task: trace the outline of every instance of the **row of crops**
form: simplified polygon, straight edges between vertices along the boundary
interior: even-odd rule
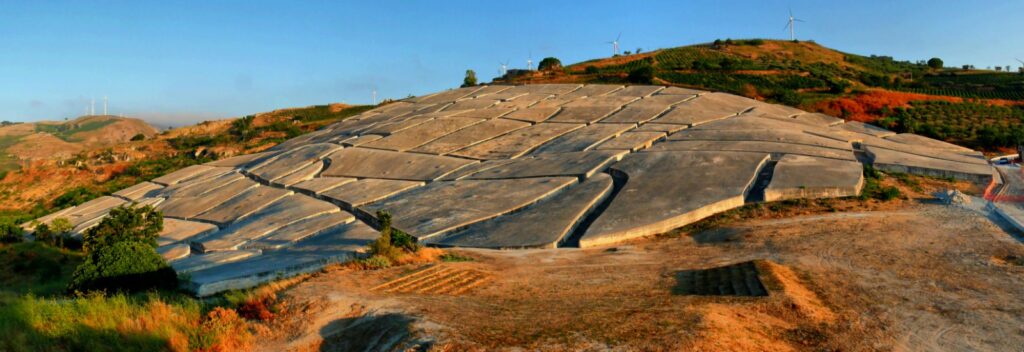
[[[1024,140],[1024,109],[1017,107],[995,106],[978,103],[955,103],[936,101],[915,102],[906,108],[898,108],[892,111],[891,115],[878,121],[880,125],[902,133],[915,133],[934,138],[953,142],[977,148],[990,149],[998,147],[1011,147]]]
[[[898,90],[914,93],[957,97],[966,98],[996,99],[1019,100],[1024,100],[1024,91],[1020,90],[975,90],[947,88],[924,88],[900,87]]]

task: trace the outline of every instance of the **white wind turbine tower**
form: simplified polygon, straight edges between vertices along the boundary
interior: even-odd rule
[[[93,98],[91,98],[90,103],[89,115],[91,116],[95,115],[95,99]]]
[[[500,63],[500,72],[501,76],[505,76],[507,73],[507,69],[509,60],[507,60],[503,63]]]
[[[791,41],[795,41],[795,22],[805,22],[804,20],[798,19],[794,17],[792,12],[790,8],[789,13],[789,18],[787,23],[784,29],[789,29],[791,36]]]
[[[616,39],[612,41],[606,42],[608,44],[612,44],[613,52],[613,56],[618,55],[619,51],[619,40],[621,37],[621,31],[616,38]]]
[[[374,89],[372,91],[372,103],[373,105],[377,105],[377,91],[378,90]]]
[[[103,115],[108,115],[108,110],[107,108],[108,104],[108,100],[107,96],[104,96],[103,99]]]
[[[527,62],[527,69],[528,71],[532,71],[533,69],[532,50],[529,54]]]

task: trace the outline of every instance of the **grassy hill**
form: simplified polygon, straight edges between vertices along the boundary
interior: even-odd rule
[[[0,180],[6,172],[18,169],[23,162],[67,158],[78,152],[92,148],[109,146],[128,141],[133,138],[151,138],[160,131],[140,119],[98,115],[80,117],[74,120],[57,122],[47,121],[31,123],[15,123],[5,122],[0,125]]]
[[[929,67],[924,60],[916,62],[899,61],[886,56],[866,56],[838,51],[815,43],[754,39],[750,40],[728,40],[585,61],[569,65],[557,70],[529,72],[494,80],[503,83],[575,82],[582,83],[653,83],[727,92],[880,125],[901,132],[913,132],[973,147],[994,151],[1011,147],[1024,138],[1024,123],[1021,119],[1024,103],[1024,73],[1016,73]]]

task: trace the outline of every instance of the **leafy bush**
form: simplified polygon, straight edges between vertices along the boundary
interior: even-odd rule
[[[928,60],[927,64],[930,68],[935,69],[939,69],[943,68],[944,64],[943,60],[939,58],[935,57]]]
[[[10,221],[4,221],[0,223],[0,243],[13,243],[22,242],[24,239],[24,232],[22,228],[15,223]]]
[[[586,66],[584,70],[584,73],[589,74],[597,74],[599,73],[599,69],[595,66],[591,65],[587,66]]]
[[[469,87],[477,85],[477,79],[475,73],[475,71],[471,70],[466,70],[466,71],[463,83],[461,87]]]
[[[860,196],[860,200],[874,199],[882,201],[889,201],[900,197],[902,192],[896,187],[892,186],[886,187],[882,186],[879,182],[883,175],[870,165],[865,165],[864,170],[865,183]]]
[[[144,134],[140,133],[135,135],[129,140],[132,141],[142,141],[146,139],[146,137]]]
[[[367,269],[381,269],[390,267],[392,263],[390,259],[382,255],[374,255],[364,259],[359,260],[358,263]]]
[[[88,254],[84,263],[78,266],[72,276],[72,280],[69,284],[69,291],[111,290],[116,291],[137,291],[155,288],[172,289],[176,284],[176,273],[155,250],[154,246],[138,241],[123,241],[113,243],[97,248]]]
[[[256,135],[257,131],[253,127],[253,121],[255,117],[252,114],[232,121],[229,131],[232,135],[236,136],[239,141],[247,141]]]
[[[70,233],[73,227],[68,219],[63,217],[52,220],[49,224],[46,223],[36,224],[32,234],[36,241],[42,243],[57,247],[68,248],[80,248],[80,244],[74,239],[70,237]]]
[[[377,217],[380,222],[381,227],[380,231],[381,235],[377,240],[370,244],[370,249],[371,259],[375,256],[381,257],[393,262],[397,261],[404,252],[414,252],[418,251],[420,247],[412,236],[402,231],[392,227],[392,217],[390,213],[382,210],[377,212]]]
[[[92,199],[99,197],[101,194],[94,190],[86,187],[79,186],[70,189],[56,198],[52,203],[53,208],[61,209],[72,206],[76,206]]]
[[[542,60],[538,65],[538,69],[542,71],[556,70],[562,67],[562,64],[559,59],[552,57],[547,57]]]
[[[88,253],[96,249],[111,245],[115,243],[128,241],[139,242],[154,248],[157,246],[156,240],[163,227],[163,215],[151,206],[134,208],[130,206],[120,206],[112,209],[106,217],[96,226],[88,230],[83,237],[83,250]]]
[[[629,82],[633,83],[644,84],[649,84],[653,82],[654,76],[654,68],[650,65],[643,65],[636,68],[629,72],[629,74],[627,78]]]
[[[121,206],[114,209],[96,226],[85,233],[83,249],[86,253],[85,261],[76,269],[68,286],[69,291],[111,290],[118,291],[135,291],[156,288],[173,288],[176,283],[176,274],[156,251],[156,238],[163,227],[162,214],[149,206],[134,208],[130,206]]]

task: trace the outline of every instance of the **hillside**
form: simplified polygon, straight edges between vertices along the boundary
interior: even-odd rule
[[[9,144],[0,144],[1,148],[23,160],[11,157],[13,168],[0,173],[0,218],[21,219],[35,217],[53,210],[81,203],[88,200],[187,166],[236,155],[262,151],[290,138],[315,130],[325,125],[359,113],[373,107],[331,104],[277,110],[243,117],[204,122],[158,133],[155,129],[140,120],[101,116],[81,118],[64,123],[47,122],[8,125],[0,128],[0,143],[6,140],[15,141]],[[134,135],[142,133],[145,139],[132,141]],[[112,136],[107,144],[102,135]]]
[[[128,141],[133,138],[150,138],[156,135],[159,131],[141,119],[113,116],[97,115],[95,116],[84,116],[68,121],[45,121],[30,123],[5,123],[0,126],[0,179],[5,172],[18,169],[24,162],[55,159],[66,159],[77,153],[87,149],[104,147]]]
[[[495,83],[653,83],[727,92],[761,100],[775,102],[858,121],[873,123],[900,132],[911,132],[993,152],[1013,147],[1018,140],[1024,140],[1024,125],[1019,117],[1024,116],[1024,73],[1016,73],[950,68],[930,68],[925,61],[898,61],[886,56],[864,56],[831,49],[813,42],[797,42],[753,39],[749,40],[729,40],[591,60],[568,65],[558,70],[525,72],[495,79]]]

